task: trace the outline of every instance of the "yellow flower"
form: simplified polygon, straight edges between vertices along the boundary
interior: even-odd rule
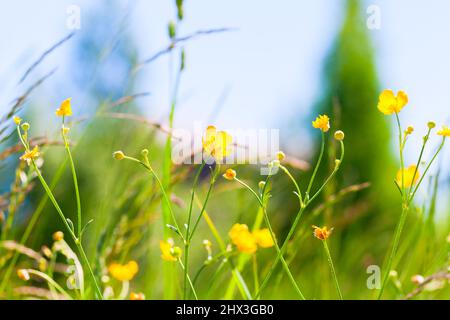
[[[53,239],[54,241],[58,241],[63,240],[64,236],[64,233],[62,231],[58,231],[53,234]]]
[[[19,124],[23,121],[22,120],[20,117],[16,116],[13,117],[13,121],[14,121],[16,125],[21,125]]]
[[[408,98],[407,94],[403,91],[399,91],[396,97],[392,90],[388,89],[382,92],[379,97],[378,110],[384,114],[389,115],[395,113],[399,113],[408,102]]]
[[[130,300],[145,300],[145,295],[143,293],[139,293],[131,292],[130,295]]]
[[[108,270],[112,277],[120,281],[129,281],[134,278],[134,277],[137,273],[139,269],[137,262],[132,260],[125,264],[124,265],[116,263],[112,263],[109,267]]]
[[[68,98],[62,102],[60,106],[56,111],[56,115],[59,116],[72,116],[71,101],[72,98]]]
[[[272,236],[269,229],[265,228],[263,229],[257,230],[253,232],[253,234],[259,247],[264,248],[268,248],[274,246],[274,242],[272,238]]]
[[[40,153],[39,152],[39,147],[36,145],[32,150],[28,151],[25,152],[20,158],[20,160],[26,161],[28,164],[29,166],[31,162],[31,161],[38,157],[39,157]]]
[[[404,187],[406,188],[411,187],[411,186],[416,184],[420,176],[420,174],[418,170],[417,169],[416,165],[412,165],[403,170],[404,173],[402,174],[402,170],[400,169],[397,173],[396,177],[396,181],[399,187],[402,187],[402,180],[404,176]]]
[[[257,243],[255,238],[249,230],[247,225],[243,224],[234,224],[229,233],[229,235],[233,244],[235,244],[238,250],[243,253],[249,253],[251,254],[257,251]]]
[[[223,175],[224,178],[231,181],[236,177],[236,171],[232,169],[227,169],[225,173]]]
[[[160,242],[161,258],[166,261],[177,261],[178,258],[181,254],[181,249],[178,247],[174,247],[172,239],[167,240],[169,241],[165,241],[161,240]]]
[[[312,123],[313,127],[322,130],[323,132],[327,132],[330,128],[329,117],[326,115],[319,115]]]
[[[332,227],[329,231],[326,226],[325,226],[321,228],[313,225],[312,227],[314,228],[314,236],[317,238],[321,240],[325,240],[329,238],[333,229]]]
[[[23,269],[19,269],[18,271],[17,269],[17,275],[21,280],[26,281],[30,280],[30,276],[27,270]]]
[[[437,132],[437,134],[445,137],[450,137],[450,128],[447,126],[443,126],[443,128]]]
[[[205,135],[202,140],[203,149],[206,154],[211,156],[218,160],[222,159],[231,153],[231,149],[230,146],[232,142],[232,138],[227,132],[223,131],[217,131],[215,126],[208,126]]]

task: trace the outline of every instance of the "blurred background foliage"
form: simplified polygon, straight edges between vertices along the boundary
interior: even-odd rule
[[[107,265],[113,261],[125,262],[131,259],[137,260],[141,270],[132,284],[133,290],[144,292],[148,298],[162,298],[164,289],[161,278],[162,262],[157,244],[162,237],[161,195],[155,181],[144,171],[132,163],[116,162],[111,156],[113,151],[121,149],[136,157],[144,147],[150,149],[150,160],[161,173],[164,134],[156,127],[144,122],[127,119],[113,119],[112,112],[144,116],[132,97],[122,104],[120,99],[137,93],[134,70],[137,63],[137,49],[125,25],[126,19],[115,6],[100,6],[85,22],[95,26],[94,31],[74,38],[74,58],[70,67],[74,75],[73,85],[83,92],[83,117],[74,119],[71,135],[78,174],[85,222],[94,219],[84,238],[89,257],[97,263],[97,274],[105,273]],[[339,175],[306,213],[299,229],[290,244],[287,259],[303,291],[310,299],[337,298],[327,264],[319,243],[311,234],[311,224],[335,227],[330,243],[345,298],[374,298],[374,293],[366,287],[368,265],[381,265],[400,213],[400,198],[393,182],[397,166],[397,156],[392,153],[391,142],[396,133],[391,131],[387,118],[382,116],[375,107],[380,87],[374,60],[374,53],[363,17],[359,0],[347,0],[341,28],[324,63],[321,86],[323,94],[311,111],[310,119],[320,112],[332,117],[332,130],[341,129],[345,132],[346,158]],[[396,265],[402,265],[399,274],[403,288],[393,282],[388,289],[389,298],[401,297],[415,288],[409,279],[415,274],[430,275],[446,267],[448,220],[434,221],[438,177],[432,176],[425,188],[429,197],[426,202],[417,204],[410,216]],[[64,228],[36,180],[17,210],[9,239],[19,239],[29,224],[33,214],[40,210],[40,216],[26,245],[36,250],[52,243],[51,234]],[[259,207],[248,192],[219,180],[207,210],[223,238],[228,241],[227,232],[234,223],[253,223]],[[75,220],[76,209],[71,175],[61,146],[44,147],[43,172],[48,181],[56,181],[55,194],[68,216]],[[283,175],[276,175],[270,188],[273,196],[268,207],[279,240],[284,238],[298,209],[292,185]],[[173,199],[177,216],[184,221],[194,168],[187,166],[173,166]],[[52,139],[59,139],[57,126],[50,112],[36,115],[42,107],[30,100],[22,115],[34,126],[45,129]],[[219,247],[203,220],[193,240],[192,270],[199,269],[207,256],[202,244],[203,239],[211,239],[215,251]],[[294,291],[281,270],[264,294],[264,298],[283,299],[295,298]],[[14,155],[2,160],[0,183],[2,192],[12,187],[18,156]],[[333,169],[337,146],[329,134],[325,158],[316,187]],[[219,278],[207,298],[223,298],[225,287],[239,297],[238,292],[230,288],[231,273],[225,272]],[[251,166],[241,166],[237,169],[241,178],[255,186],[260,178],[258,169]],[[273,250],[262,250],[258,254],[261,277],[267,272],[274,255]],[[207,292],[216,267],[206,268],[198,284],[198,292]],[[448,285],[446,289],[422,294],[422,298],[449,298]],[[293,169],[299,181],[307,181],[312,171]],[[13,136],[0,146],[0,153],[17,143],[17,138]],[[205,176],[199,188],[199,199],[204,198],[209,182]],[[252,271],[248,264],[242,271],[245,279],[251,284]],[[11,257],[3,251],[1,274]],[[13,274],[8,295],[19,281]],[[308,161],[315,164],[318,153],[316,148]],[[31,263],[22,256],[17,264],[22,266]],[[313,146],[320,148],[320,142],[317,138]],[[8,215],[7,206],[1,206],[2,210]]]

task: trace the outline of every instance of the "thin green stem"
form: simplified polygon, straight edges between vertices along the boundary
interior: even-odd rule
[[[186,239],[185,243],[185,247],[184,266],[185,264],[184,273],[183,298],[185,301],[187,297],[188,278],[189,272],[189,262],[190,240],[190,227],[192,212],[194,198],[196,189],[198,184],[198,180],[201,173],[206,163],[202,162],[202,164],[197,171],[194,180],[192,188],[190,203],[189,207],[187,224],[186,231],[185,239]]]
[[[24,270],[30,274],[33,274],[43,279],[48,282],[49,285],[52,286],[65,296],[68,300],[72,300],[72,298],[59,284],[46,274],[42,272],[32,269],[26,269]]]
[[[412,199],[411,198],[411,192],[413,189],[413,183],[415,180],[416,176],[418,173],[418,169],[422,159],[425,148],[426,145],[429,139],[429,136],[431,132],[431,128],[429,128],[426,136],[424,137],[423,142],[419,156],[415,169],[413,176],[411,180],[412,182],[407,195],[407,200],[409,203]]]
[[[327,257],[328,261],[331,271],[335,284],[340,300],[343,300],[343,298],[339,284],[334,266],[328,245],[326,240],[321,241],[323,242],[324,247]]]
[[[379,294],[377,299],[380,300],[382,296],[389,277],[390,270],[397,251],[402,231],[403,230],[407,215],[409,211],[409,207],[405,205],[403,205],[402,213],[401,214],[400,219],[397,225],[394,237],[392,248],[389,255],[385,269],[383,278]]]
[[[297,196],[299,197],[300,207],[304,206],[303,205],[303,203],[302,194],[298,184],[295,179],[292,175],[287,168],[281,165],[280,164],[280,169],[288,176],[293,183],[296,189]]]
[[[193,294],[195,298],[195,300],[198,300],[198,297],[196,291],[190,278],[188,274],[187,277],[187,279],[190,286]],[[186,270],[185,267],[182,262],[181,259],[178,259],[178,263],[179,262],[182,269],[184,271]]]
[[[284,269],[289,278],[293,285],[297,293],[301,299],[305,300],[304,296],[297,284],[281,252],[280,248],[278,244],[267,213],[266,209],[262,200],[253,189],[246,184],[246,183],[235,177],[234,180],[235,180],[246,188],[255,196],[259,203],[263,211],[265,221],[268,227],[275,247],[277,252],[277,254],[280,258]]]
[[[437,150],[433,156],[431,160],[428,164],[424,172],[419,180],[409,200],[409,203],[413,200],[416,193],[419,187],[430,168],[433,163],[442,149],[445,143],[445,135],[440,145]]]
[[[82,219],[81,202],[78,181],[76,171],[72,155],[68,141],[63,128],[62,130],[62,135],[64,142],[66,151],[68,156],[72,174],[75,192],[77,208],[77,236],[80,240],[81,238],[82,224]]]
[[[255,292],[258,292],[259,290],[259,284],[258,267],[257,258],[256,254],[253,254],[252,257],[253,262],[252,260],[253,269],[252,267],[253,272],[254,284]]]
[[[402,199],[404,200],[406,199],[405,190],[404,171],[404,165],[403,150],[404,146],[402,136],[403,136],[403,132],[401,126],[400,120],[397,112],[396,114],[395,112],[397,124],[399,133],[398,132],[399,146],[399,153],[401,166],[402,180],[401,188],[402,192]]]
[[[321,135],[321,148],[318,160],[314,170],[311,178],[309,182],[307,190],[305,196],[307,202],[309,199],[309,194],[316,176],[319,168],[321,164],[324,153],[325,145],[325,134],[322,130]]]

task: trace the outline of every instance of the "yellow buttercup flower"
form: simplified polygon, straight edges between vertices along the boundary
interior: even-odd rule
[[[139,293],[131,292],[130,295],[130,300],[145,300],[145,295],[143,293]]]
[[[245,253],[249,253],[251,254],[257,252],[257,243],[255,238],[249,230],[247,225],[243,224],[234,224],[229,233],[229,235],[233,244],[237,247],[238,251]]]
[[[265,228],[263,229],[257,230],[253,232],[253,234],[259,247],[264,248],[268,248],[274,246],[274,242],[272,238],[272,236],[269,229]]]
[[[59,116],[72,116],[71,101],[72,98],[68,98],[62,102],[60,106],[56,111],[56,115]]]
[[[443,126],[443,128],[438,131],[437,134],[445,137],[450,137],[450,128],[447,126]]]
[[[202,140],[203,149],[206,154],[211,156],[218,160],[222,159],[231,153],[231,148],[232,138],[227,132],[223,131],[217,131],[216,126],[208,126],[205,134]]]
[[[319,129],[324,132],[327,132],[330,128],[330,120],[328,116],[326,115],[320,115],[313,121],[312,122],[312,126],[315,128]]]
[[[124,265],[116,263],[112,263],[109,267],[108,270],[112,277],[120,281],[129,281],[134,278],[134,277],[137,273],[139,269],[137,262],[132,260],[125,264]]]
[[[36,145],[32,150],[28,151],[25,152],[20,158],[20,160],[26,161],[30,166],[31,161],[35,159],[40,155],[39,151],[39,147]]]
[[[399,91],[396,97],[392,90],[386,89],[380,94],[379,99],[378,106],[378,110],[384,114],[389,115],[395,113],[399,113],[408,102],[408,98],[407,94],[403,91]]]
[[[227,169],[225,173],[223,175],[224,178],[231,181],[236,177],[236,171],[232,169]]]
[[[417,169],[416,165],[412,165],[403,170],[404,173],[402,174],[402,170],[401,169],[397,172],[396,179],[398,186],[402,187],[402,184],[405,188],[411,187],[411,186],[416,184],[420,176],[420,174],[418,170]],[[404,185],[403,185],[402,180],[404,176]]]
[[[161,240],[160,242],[161,258],[166,261],[172,261],[170,262],[176,261],[181,254],[181,249],[178,247],[174,247],[173,241],[174,240],[170,239],[167,241]]]
[[[325,226],[321,228],[317,226],[313,225],[312,227],[314,228],[314,235],[317,239],[324,240],[328,239],[332,232],[333,228],[329,229]]]

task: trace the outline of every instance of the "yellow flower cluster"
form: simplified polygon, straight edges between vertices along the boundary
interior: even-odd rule
[[[439,135],[445,137],[450,137],[450,128],[447,126],[443,126],[443,128],[436,133]]]
[[[257,230],[253,232],[250,232],[247,225],[243,224],[236,224],[232,226],[229,232],[229,235],[233,244],[235,245],[239,251],[243,253],[247,253],[251,254],[256,252],[259,247],[264,248],[268,248],[274,246],[272,236],[267,228]]]
[[[129,281],[134,278],[134,276],[138,273],[139,269],[137,262],[132,260],[125,264],[113,263],[109,266],[108,270],[112,277],[120,281]]]

